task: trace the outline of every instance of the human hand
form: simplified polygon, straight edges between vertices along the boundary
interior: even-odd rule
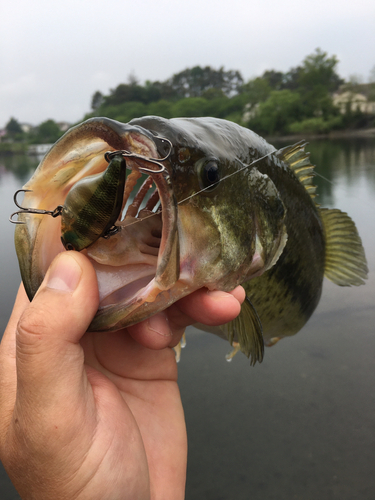
[[[186,326],[195,322],[216,325],[232,320],[239,312],[245,293],[240,286],[230,294],[200,290],[174,304],[168,310],[132,327],[112,333],[85,333],[98,307],[98,293],[95,273],[86,256],[75,252],[64,252],[54,260],[33,302],[29,302],[21,285],[11,317],[0,346],[0,457],[11,479],[23,499],[54,500],[152,499],[175,500],[184,498],[187,446],[184,416],[177,384],[177,368],[172,347],[178,343]]]

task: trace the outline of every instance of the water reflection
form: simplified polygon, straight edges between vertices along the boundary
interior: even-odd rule
[[[1,181],[2,174],[7,171],[12,172],[15,177],[23,183],[30,177],[37,166],[40,160],[36,157],[25,155],[0,155],[0,179]]]
[[[350,140],[312,141],[308,146],[313,164],[318,164],[318,172],[333,183],[316,176],[319,194],[319,203],[348,212],[355,222],[362,237],[369,264],[370,274],[366,286],[355,288],[342,288],[325,281],[322,299],[312,318],[297,336],[280,341],[275,347],[266,350],[264,363],[250,369],[247,359],[239,354],[229,365],[224,358],[230,346],[213,336],[190,328],[179,368],[179,382],[186,414],[189,442],[187,500],[217,500],[312,499],[369,500],[374,497],[375,479],[373,468],[375,462],[374,429],[375,399],[374,383],[375,377],[375,278],[375,141],[371,139]],[[0,312],[1,332],[5,326],[19,281],[19,273],[13,245],[13,227],[7,220],[14,208],[12,194],[22,186],[35,166],[35,160],[25,157],[0,157],[0,226],[2,237],[2,264],[0,268]],[[2,500],[18,499],[4,473],[0,469],[0,491]]]

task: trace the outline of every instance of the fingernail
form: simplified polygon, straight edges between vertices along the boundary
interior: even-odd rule
[[[66,252],[59,255],[52,264],[49,270],[48,281],[47,279],[46,287],[61,291],[70,292],[74,291],[77,287],[82,274],[82,269],[74,258]]]
[[[170,337],[173,335],[169,327],[168,322],[166,316],[162,313],[158,313],[148,319],[148,325],[149,329],[155,332],[164,337]]]

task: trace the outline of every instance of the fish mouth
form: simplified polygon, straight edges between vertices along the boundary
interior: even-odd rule
[[[148,138],[131,134],[125,149],[131,154],[126,158],[126,168],[130,171],[125,184],[123,205],[124,209],[116,224],[118,232],[107,239],[101,238],[85,250],[94,267],[98,278],[100,303],[98,311],[88,330],[113,330],[133,324],[153,314],[160,309],[157,304],[161,303],[160,294],[164,298],[162,306],[166,307],[165,299],[170,295],[169,290],[176,285],[180,275],[179,244],[177,225],[177,203],[173,193],[169,170],[170,166],[160,162],[160,154]],[[141,140],[142,149],[136,144]]]
[[[34,175],[25,186],[24,206],[49,210],[51,206],[63,205],[67,195],[75,183],[87,176],[103,172],[107,166],[105,153],[119,151],[129,153],[125,157],[127,176],[124,191],[123,209],[115,225],[118,229],[117,233],[105,238],[100,238],[82,251],[90,260],[97,274],[100,302],[98,311],[88,330],[93,331],[111,331],[137,323],[173,303],[183,287],[178,283],[180,272],[179,239],[177,225],[177,206],[171,182],[171,165],[165,154],[166,141],[143,128],[120,123],[106,118],[93,118],[68,131],[54,146],[42,161]],[[23,281],[30,301],[39,287],[50,264],[55,256],[65,250],[61,242],[61,224],[59,220],[44,215],[21,214],[15,233],[15,243]]]

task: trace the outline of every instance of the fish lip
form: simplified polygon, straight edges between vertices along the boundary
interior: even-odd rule
[[[159,294],[170,289],[178,281],[180,272],[179,251],[179,242],[177,224],[178,213],[176,199],[174,195],[170,172],[172,167],[169,161],[163,159],[158,162],[164,152],[159,152],[155,139],[137,131],[128,133],[125,143],[126,150],[136,155],[126,159],[127,168],[141,172],[147,170],[147,174],[151,177],[158,191],[161,205],[162,232],[155,275],[146,286],[141,287],[135,294],[131,294],[128,299],[117,304],[111,304],[100,307],[90,326],[89,331],[115,330],[136,323],[137,309],[143,304],[153,302]],[[149,162],[148,157],[155,158],[156,162]],[[149,315],[156,313],[151,306]]]
[[[106,168],[105,152],[121,150],[132,151],[139,156],[163,159],[166,155],[166,144],[160,136],[141,126],[121,123],[107,118],[92,118],[70,129],[49,151],[30,180],[25,184],[24,189],[29,189],[24,198],[25,206],[46,209],[63,203],[70,188],[83,177],[97,173]],[[55,256],[64,249],[60,240],[60,225],[58,220],[44,215],[21,215],[19,219],[26,223],[17,225],[15,235],[16,249],[22,277],[29,299],[32,300],[40,286],[50,264]],[[155,275],[150,275],[151,282],[147,286],[135,293],[135,304],[155,301],[164,290],[169,291],[178,277],[179,273],[178,235],[177,228],[177,206],[171,183],[172,164],[167,160],[162,162],[165,168],[160,173],[151,173],[164,207],[162,236],[163,242],[159,252]],[[97,315],[92,324],[100,324],[99,328],[89,328],[104,331],[119,329],[133,321],[134,314],[126,300],[119,304],[118,321],[115,325],[112,319],[113,313],[110,305],[98,310]],[[149,170],[150,164],[138,159],[138,165],[133,164],[134,169],[145,165]],[[159,310],[166,308],[159,303]],[[150,315],[158,311],[154,310]],[[87,254],[85,249],[82,253]]]
[[[154,182],[158,190],[162,208],[161,212],[162,218],[162,233],[155,279],[160,289],[165,290],[169,288],[178,280],[179,272],[179,264],[174,273],[169,268],[172,256],[177,257],[177,252],[175,256],[172,251],[176,252],[173,246],[178,246],[177,215],[177,202],[174,195],[171,177],[168,168],[158,169],[157,165],[148,164],[147,159],[135,158],[129,162],[129,166],[133,169],[141,171],[146,167],[149,175]]]

